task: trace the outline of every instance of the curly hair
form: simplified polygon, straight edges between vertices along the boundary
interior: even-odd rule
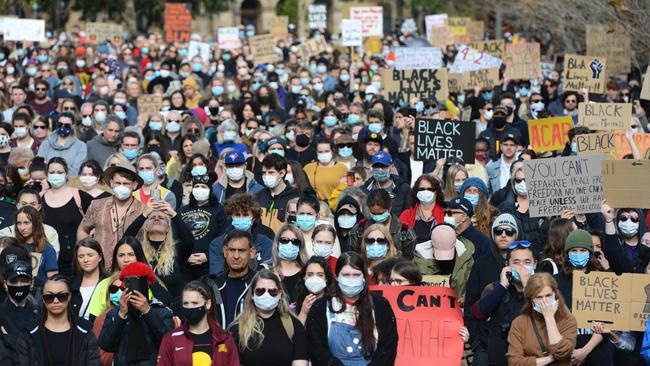
[[[224,202],[224,208],[228,216],[233,216],[242,215],[248,212],[251,212],[255,220],[261,216],[261,208],[259,204],[251,194],[247,193],[240,193],[232,196]]]

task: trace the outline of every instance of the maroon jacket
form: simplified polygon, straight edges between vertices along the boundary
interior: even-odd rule
[[[161,343],[157,363],[158,366],[192,366],[193,339],[189,333],[189,326],[184,324],[165,335]],[[236,366],[240,366],[240,364],[237,347],[232,337],[226,332],[214,321],[207,319],[212,333],[212,365]]]

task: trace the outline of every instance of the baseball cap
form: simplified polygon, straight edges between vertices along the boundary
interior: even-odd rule
[[[455,254],[456,233],[452,227],[448,225],[443,224],[435,226],[431,233],[431,240],[433,247],[434,256],[436,260],[450,260],[454,258]]]
[[[508,140],[512,140],[515,144],[520,145],[520,137],[518,133],[513,132],[509,132],[502,137],[502,142],[504,142]]]
[[[21,260],[17,260],[8,265],[5,270],[5,275],[8,281],[11,281],[19,277],[26,277],[31,280],[33,278],[32,273],[32,269],[31,265],[26,262]]]
[[[275,144],[279,144],[286,148],[287,144],[285,139],[281,137],[271,137],[267,142],[267,148]]]
[[[233,164],[242,164],[246,162],[244,154],[241,151],[233,150],[225,156],[225,158],[224,162],[226,165]]]
[[[24,250],[23,250],[15,245],[10,245],[3,250],[0,254],[0,273],[4,273],[8,266],[13,263],[17,261],[23,261],[29,264],[29,259]]]
[[[342,210],[346,210],[350,212],[351,214],[356,215],[357,213],[357,208],[353,206],[355,205],[349,204],[345,204],[338,208],[337,212],[341,211]]]
[[[374,133],[370,133],[366,138],[365,140],[366,142],[371,141],[377,142],[377,143],[381,144],[383,143],[383,139],[380,134]]]
[[[463,197],[457,197],[447,202],[446,203],[446,208],[449,209],[456,209],[461,210],[467,214],[470,218],[473,214],[473,209],[472,205],[468,200]]]
[[[393,161],[393,160],[390,154],[384,151],[380,151],[373,155],[372,157],[371,164],[373,165],[377,164],[378,165],[388,166],[392,165]]]
[[[508,110],[506,106],[500,105],[498,105],[494,107],[494,109],[493,114],[496,115],[496,114],[500,114],[504,116],[507,116],[508,114]]]

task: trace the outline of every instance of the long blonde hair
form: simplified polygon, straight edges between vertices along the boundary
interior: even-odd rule
[[[257,314],[256,307],[253,301],[253,296],[258,282],[263,279],[272,280],[276,285],[279,291],[281,298],[275,311],[282,317],[292,316],[288,306],[282,285],[279,276],[271,270],[265,269],[261,269],[254,277],[244,299],[244,309],[230,326],[229,331],[234,324],[238,324],[238,337],[241,350],[253,350],[259,348],[264,341],[264,337],[263,333],[264,325],[263,319]]]
[[[296,225],[290,224],[285,224],[278,230],[273,243],[272,250],[272,262],[273,270],[282,278],[281,260],[279,256],[279,241],[281,237],[284,232],[289,231],[293,233],[297,238],[300,242],[300,251],[303,251],[305,246],[305,241],[304,236],[302,232]],[[300,253],[295,260],[301,268],[304,266]]]
[[[382,260],[390,258],[394,256],[400,255],[398,248],[396,248],[394,244],[393,239],[389,230],[385,225],[376,223],[367,227],[364,231],[361,244],[361,254],[365,261],[369,264],[369,260],[367,256],[366,249],[367,238],[370,233],[374,231],[380,231],[386,239],[388,243],[388,250],[386,256]]]
[[[142,245],[145,256],[149,263],[155,263],[155,266],[152,266],[155,273],[164,276],[169,275],[173,272],[173,268],[175,259],[175,245],[173,237],[171,221],[168,215],[163,215],[168,228],[168,231],[158,253],[158,257],[155,259],[156,252],[149,239],[148,234],[151,223],[151,214],[145,222],[143,226]]]
[[[464,173],[466,178],[469,178],[469,174],[466,168],[462,165],[458,164],[454,164],[449,167],[445,178],[444,191],[444,199],[448,201],[456,197],[459,193],[456,191],[454,183],[456,175],[460,172]]]

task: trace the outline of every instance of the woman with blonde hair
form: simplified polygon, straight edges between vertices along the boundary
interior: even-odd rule
[[[447,202],[459,195],[462,186],[464,182],[469,176],[467,169],[463,165],[457,164],[452,164],[448,169],[445,177],[444,184],[444,198]]]
[[[577,324],[575,317],[571,314],[558,287],[557,283],[549,273],[539,273],[532,276],[529,280],[524,291],[525,302],[520,315],[513,321],[508,337],[509,346],[507,355],[509,365],[515,366],[532,364],[541,365],[572,365],[571,356],[576,344]]]
[[[229,329],[237,345],[241,364],[245,366],[266,364],[271,360],[278,365],[307,366],[309,357],[307,346],[307,339],[305,329],[298,319],[291,314],[286,298],[286,294],[280,281],[278,275],[267,269],[262,269],[254,277],[245,298],[244,310],[237,318]]]
[[[372,224],[365,229],[361,244],[361,254],[368,265],[369,270],[372,274],[372,267],[384,260],[401,254],[394,244],[389,230],[384,224]]]

